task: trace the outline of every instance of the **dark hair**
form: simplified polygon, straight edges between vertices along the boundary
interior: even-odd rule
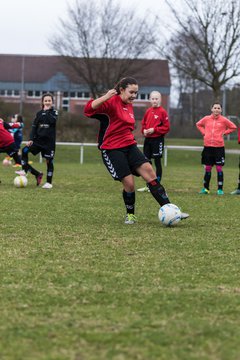
[[[214,102],[213,102],[211,106],[211,108],[215,105],[220,105],[222,109],[222,104],[218,101]]]
[[[128,85],[138,85],[137,80],[135,78],[131,77],[124,77],[126,78],[122,78],[115,86],[116,87],[114,87],[117,92],[117,94],[120,94],[120,88],[126,89]]]
[[[18,114],[14,115],[17,117],[17,122],[23,123],[23,119],[22,115]]]
[[[43,94],[41,99],[43,103],[44,98],[48,96],[52,98],[52,101],[54,101],[53,95],[50,93],[48,92]]]

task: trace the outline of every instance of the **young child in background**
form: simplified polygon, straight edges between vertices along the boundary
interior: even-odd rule
[[[211,115],[206,116],[196,123],[197,129],[200,131],[204,138],[204,148],[202,152],[202,162],[205,166],[204,182],[203,183],[204,186],[200,192],[200,194],[209,194],[210,190],[209,186],[210,184],[212,167],[216,164],[217,178],[217,184],[218,188],[217,193],[219,195],[224,195],[223,189],[224,177],[222,168],[225,162],[225,153],[224,140],[223,136],[231,133],[237,129],[236,125],[228,119],[221,115],[222,107],[220,103],[216,102],[212,106],[211,111]]]
[[[53,163],[55,153],[56,139],[56,124],[58,115],[57,111],[53,108],[53,95],[49,93],[45,93],[42,97],[42,109],[37,113],[32,125],[32,129],[29,140],[26,145],[22,150],[22,165],[23,171],[16,171],[17,174],[22,175],[26,175],[28,171],[34,175],[37,182],[37,187],[41,184],[43,173],[36,170],[29,164],[28,157],[29,152],[35,155],[41,153],[42,157],[46,158],[47,170],[47,182],[41,187],[44,189],[52,189],[52,180],[54,168]]]
[[[12,118],[11,121],[12,123],[16,123],[17,122],[22,124],[23,125],[19,128],[16,128],[9,130],[13,135],[15,144],[18,150],[18,154],[20,155],[21,144],[23,139],[23,134],[22,130],[24,125],[23,121],[23,117],[19,114],[15,114]],[[14,167],[21,167],[21,163],[15,163]]]
[[[240,195],[240,155],[239,157],[239,171],[238,180],[238,184],[237,189],[232,192],[231,191],[231,195]],[[238,142],[240,145],[240,125],[238,128]]]
[[[170,125],[167,112],[161,105],[161,96],[160,92],[156,91],[152,91],[150,95],[150,101],[152,106],[147,110],[142,120],[142,133],[145,137],[143,151],[145,156],[150,160],[153,158],[155,163],[157,179],[160,182],[162,178],[162,168],[161,159],[163,155],[164,147],[164,136],[168,133],[170,129]],[[149,191],[148,187],[146,186],[137,190],[141,192]]]

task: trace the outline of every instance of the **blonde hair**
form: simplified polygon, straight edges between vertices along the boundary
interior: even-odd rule
[[[154,93],[159,95],[161,100],[161,96],[162,97],[160,92],[158,91],[153,90],[150,94],[150,97],[152,97]]]

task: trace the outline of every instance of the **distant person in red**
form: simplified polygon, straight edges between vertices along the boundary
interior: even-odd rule
[[[212,168],[215,164],[217,172],[217,195],[224,195],[223,188],[224,179],[223,172],[223,168],[225,161],[224,135],[228,135],[237,129],[236,125],[228,119],[221,115],[222,107],[220,103],[216,102],[212,105],[211,111],[211,115],[206,116],[197,122],[196,126],[203,136],[204,142],[204,148],[202,152],[202,164],[205,165],[205,171],[203,185],[205,186],[201,189],[200,194],[209,194],[210,190],[210,184]]]
[[[2,119],[0,117],[0,153],[6,153],[11,158],[13,158],[16,163],[21,164],[21,159],[18,153],[18,149],[14,141],[12,134],[7,130],[21,128],[22,126],[23,125],[19,122],[11,123],[6,122]]]
[[[231,191],[231,195],[240,195],[240,155],[239,158],[239,169],[238,184],[237,189],[232,192]],[[238,142],[240,145],[240,125],[238,128]]]
[[[164,147],[164,136],[168,133],[170,129],[170,125],[167,111],[161,106],[161,96],[160,92],[156,91],[152,91],[150,95],[150,101],[152,106],[147,110],[142,120],[142,133],[145,137],[143,150],[144,154],[149,160],[154,159],[156,169],[156,173],[158,181],[161,182],[162,178],[162,168],[161,159],[163,155]],[[146,186],[137,190],[141,192],[149,191],[148,187]]]
[[[156,200],[161,206],[170,202],[164,188],[159,182],[150,162],[138,148],[133,134],[135,122],[132,103],[136,99],[138,92],[138,85],[136,79],[127,77],[120,80],[117,84],[114,89],[109,90],[106,94],[96,99],[91,99],[86,105],[84,111],[84,115],[100,120],[99,143],[99,149],[101,150],[103,162],[114,180],[121,181],[123,186],[123,199],[125,204],[126,210],[125,224],[133,224],[136,222],[135,211],[135,191],[134,176],[141,176],[148,184],[150,192]],[[189,215],[182,212],[182,219],[186,219]]]

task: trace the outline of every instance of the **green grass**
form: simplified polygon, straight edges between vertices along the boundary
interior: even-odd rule
[[[12,184],[14,176],[12,168],[1,168],[0,276],[0,358],[4,360],[40,359],[53,360],[97,360],[206,359],[239,360],[240,347],[239,340],[240,336],[239,237],[239,197],[228,195],[236,186],[238,171],[238,155],[226,156],[224,196],[216,196],[216,175],[213,171],[211,194],[205,197],[197,194],[201,187],[203,172],[198,152],[169,151],[168,165],[164,170],[163,183],[166,187],[171,200],[192,216],[174,228],[164,228],[159,222],[157,216],[158,206],[149,193],[137,194],[136,214],[139,222],[133,226],[124,225],[124,211],[120,184],[111,179],[101,162],[100,155],[96,149],[90,149],[85,152],[84,165],[79,164],[79,150],[61,147],[57,150],[53,191],[36,188],[34,179],[29,175],[29,183],[26,189],[16,189]],[[45,164],[38,164],[35,156],[34,165],[45,172]],[[137,178],[136,187],[142,186],[144,182]]]

